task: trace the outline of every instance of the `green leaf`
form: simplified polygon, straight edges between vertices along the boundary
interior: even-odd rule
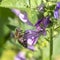
[[[10,9],[5,8],[1,8],[0,6],[0,46],[1,46],[8,40],[4,38],[9,34],[10,31],[8,27],[7,28],[7,24],[9,24],[9,20],[8,17],[14,18],[12,17],[15,16],[11,13]]]
[[[36,8],[37,6],[41,4],[41,0],[30,0],[31,8]]]
[[[41,1],[39,0],[2,0],[0,4],[1,7],[14,8],[26,8],[26,6],[30,6],[34,8],[38,6],[39,4],[40,6]]]
[[[12,8],[10,7],[15,8],[23,8],[21,7],[25,8],[26,2],[26,0],[17,0],[19,1],[15,0],[2,0],[2,2],[0,4],[1,7],[5,7]]]

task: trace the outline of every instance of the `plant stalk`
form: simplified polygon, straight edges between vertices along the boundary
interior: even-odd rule
[[[50,59],[48,60],[52,60],[53,50],[53,30],[54,29],[50,28],[50,57],[49,55]]]

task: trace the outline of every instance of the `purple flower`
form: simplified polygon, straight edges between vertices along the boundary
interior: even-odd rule
[[[47,27],[51,21],[50,22],[50,17],[49,16],[47,17],[43,17],[42,19],[38,20],[36,24],[35,23],[36,28],[38,26],[43,27]]]
[[[26,30],[23,35],[21,39],[21,36],[18,40],[19,43],[24,47],[34,51],[35,49],[34,45],[36,44],[40,35],[40,32],[39,32],[35,30]]]
[[[18,56],[15,56],[14,60],[26,60],[26,57],[24,52],[20,52],[16,55]]]
[[[40,34],[40,33],[37,32],[33,30],[26,30],[24,37],[25,36],[27,40],[27,43],[30,45],[35,45]]]
[[[21,12],[20,10],[16,9],[11,9],[13,13],[14,13],[19,17],[21,21],[27,24],[32,26],[33,25],[29,20],[27,16],[27,13],[25,12]]]
[[[47,27],[49,27],[47,26],[51,23],[50,18],[49,16],[45,17],[41,18],[43,19],[38,20],[36,24],[35,23],[36,28],[40,28],[40,30],[42,30]]]
[[[55,9],[54,14],[54,18],[58,19],[60,16],[60,2],[58,2]]]
[[[46,35],[46,29],[50,23],[51,23],[50,18],[49,16],[45,17],[41,18],[43,19],[38,20],[36,24],[35,24],[37,32],[38,30],[40,34],[45,35]]]
[[[43,21],[42,21],[44,28],[49,27],[47,26],[51,23],[50,18],[48,15],[47,17],[43,18]]]
[[[54,18],[58,19],[59,18],[59,14],[58,10],[55,10],[54,13]]]
[[[24,36],[24,38],[27,42],[27,48],[31,50],[35,50],[34,46],[37,42],[40,35],[40,33],[36,31],[32,30],[26,30]]]
[[[27,48],[33,51],[35,50],[35,48],[32,44],[31,46],[28,46]]]
[[[56,8],[59,8],[60,10],[60,2],[57,2]]]
[[[18,17],[20,13],[20,10],[16,9],[11,9],[11,11],[17,15]]]

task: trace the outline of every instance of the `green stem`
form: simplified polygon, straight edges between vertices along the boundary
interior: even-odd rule
[[[50,28],[50,60],[52,60],[53,50],[53,30],[54,29]]]

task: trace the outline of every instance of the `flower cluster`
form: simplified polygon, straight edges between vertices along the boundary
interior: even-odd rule
[[[34,46],[37,42],[39,37],[41,36],[39,35],[46,35],[46,29],[50,24],[51,23],[50,16],[49,15],[45,17],[44,16],[40,19],[38,19],[38,21],[33,25],[29,20],[27,16],[27,13],[25,12],[21,12],[20,10],[16,9],[11,9],[12,11],[13,12],[19,17],[21,21],[31,26],[36,27],[36,29],[34,30],[26,30],[24,33],[23,37],[24,43],[27,45],[25,45],[28,49],[33,50],[35,50]],[[56,19],[59,18],[59,12],[60,6],[60,2],[58,2],[55,9],[54,14],[54,16]],[[44,7],[44,5],[41,6],[37,8],[39,8],[39,11],[43,11]]]
[[[47,17],[43,17],[43,18],[38,20],[36,24],[34,26],[37,28],[34,30],[26,30],[24,33],[23,38],[26,44],[26,47],[31,50],[35,50],[34,45],[37,43],[39,36],[43,34],[44,35],[46,35],[46,29],[45,31],[46,27],[49,27],[47,26],[51,23],[50,18],[48,15]],[[33,25],[29,20],[26,13],[20,13],[22,12],[16,9],[12,9],[12,10],[23,22],[33,26]]]

